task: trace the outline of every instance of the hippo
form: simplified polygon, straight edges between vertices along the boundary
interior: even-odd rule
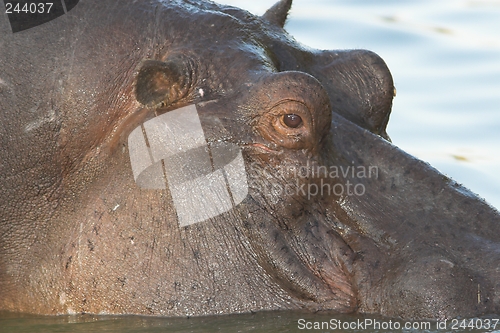
[[[283,29],[292,0],[280,0],[260,17],[238,8],[201,0],[160,1],[81,0],[70,12],[38,26],[13,33],[6,18],[0,22],[0,186],[0,310],[41,314],[129,314],[167,316],[198,316],[276,310],[297,310],[371,314],[410,319],[468,317],[500,313],[500,213],[487,203],[451,179],[392,144],[386,131],[395,91],[390,71],[379,55],[367,50],[314,50],[299,43]]]

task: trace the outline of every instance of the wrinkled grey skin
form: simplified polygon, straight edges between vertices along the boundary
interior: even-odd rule
[[[198,0],[174,1],[137,1],[83,0],[70,13],[38,27],[13,35],[3,16],[0,22],[0,218],[0,309],[47,314],[84,312],[184,316],[301,308],[347,312],[375,313],[406,318],[438,318],[500,313],[500,214],[466,189],[391,144],[385,132],[394,91],[391,75],[381,58],[367,51],[318,51],[299,45],[282,29],[291,1],[280,1],[261,18],[239,9]],[[134,183],[126,139],[135,127],[156,115],[194,103],[201,103],[199,112],[208,142],[231,142],[242,148],[250,187],[247,198],[233,210],[205,222],[179,228],[168,190],[143,190]],[[299,177],[275,170],[355,166],[377,166],[378,177]],[[323,182],[331,184],[363,184],[364,195],[305,195],[299,188]],[[302,114],[303,126],[293,129],[282,124],[284,114]],[[279,195],[265,189],[274,184],[296,186],[298,190]]]

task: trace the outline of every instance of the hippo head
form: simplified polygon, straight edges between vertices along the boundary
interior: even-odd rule
[[[199,27],[188,33],[210,36],[203,39],[190,35],[155,58],[146,60],[138,67],[134,95],[150,116],[167,117],[169,112],[192,112],[190,118],[199,118],[205,141],[201,140],[205,153],[196,157],[187,151],[185,157],[163,159],[163,182],[170,188],[179,223],[186,232],[203,234],[206,230],[233,228],[262,273],[297,305],[317,310],[380,312],[391,316],[432,318],[486,312],[492,299],[498,299],[495,283],[488,279],[490,271],[478,274],[480,263],[473,267],[463,264],[458,243],[442,234],[443,225],[458,225],[481,235],[470,246],[489,238],[488,229],[498,229],[498,215],[480,200],[474,199],[455,183],[428,166],[392,146],[386,131],[395,90],[390,72],[382,59],[372,52],[363,50],[339,51],[321,51],[305,48],[294,41],[282,28],[292,1],[282,0],[259,18],[229,7],[220,7],[208,25],[197,23],[208,19],[195,16],[191,25]],[[226,199],[228,206],[200,218],[198,211],[208,212]],[[490,300],[477,301],[477,285]],[[224,180],[217,185],[213,175],[218,170]],[[183,136],[176,134],[166,141],[179,143]],[[469,239],[472,233],[467,231],[454,238]],[[150,135],[145,122],[140,134]],[[182,35],[183,24],[177,31],[173,35]],[[184,182],[176,169],[185,172]],[[451,285],[449,276],[454,276],[455,287]],[[464,206],[473,206],[473,210],[465,211]],[[481,218],[472,215],[485,212]],[[203,158],[210,163],[197,163]]]
[[[198,26],[211,36],[204,39],[190,38],[190,43],[177,45],[156,59],[145,60],[138,68],[135,85],[135,97],[152,118],[136,128],[128,142],[133,166],[149,159],[148,149],[156,156],[140,170],[134,173],[136,180],[146,188],[170,188],[180,225],[186,228],[195,227],[195,223],[217,223],[222,228],[238,225],[239,231],[244,234],[259,264],[275,283],[308,306],[346,311],[357,308],[356,292],[352,282],[353,252],[340,237],[327,216],[327,209],[339,210],[343,195],[364,194],[364,186],[341,181],[340,172],[352,172],[353,164],[340,171],[333,158],[334,122],[342,116],[374,135],[372,140],[384,140],[394,92],[391,74],[381,58],[369,51],[317,51],[300,47],[282,28],[292,1],[280,1],[261,18],[254,17],[233,8],[222,8],[208,26]],[[196,142],[196,136],[184,135],[194,128],[186,118],[187,113],[190,119],[199,117],[202,130],[201,146],[181,148],[185,141]],[[171,152],[160,152],[169,142],[179,146]],[[217,183],[215,173],[217,169],[228,182]],[[241,168],[241,172],[224,170],[224,165]],[[231,209],[216,209],[226,199]],[[161,128],[171,134],[165,135],[152,128]],[[136,132],[140,138],[142,143],[135,147]],[[242,162],[231,164],[239,155]]]
[[[28,75],[16,75],[15,66],[7,66],[2,80],[32,87],[27,98],[13,99],[13,85],[0,85],[2,107],[29,119],[29,111],[51,106],[51,115],[27,125],[15,122],[1,130],[10,132],[12,150],[20,151],[28,143],[36,153],[19,159],[17,168],[30,171],[25,177],[9,176],[10,168],[4,169],[9,189],[24,215],[5,207],[6,223],[1,223],[0,308],[41,313],[123,313],[185,316],[302,308],[348,312],[358,311],[410,318],[438,318],[477,315],[500,310],[499,213],[465,189],[426,164],[401,151],[390,142],[386,130],[395,91],[391,75],[382,58],[367,50],[323,51],[300,46],[283,28],[292,0],[281,0],[259,18],[237,8],[201,1],[149,1],[124,3],[115,18],[107,13],[118,6],[114,0],[83,0],[67,15],[18,38],[14,44],[34,45],[41,40],[45,51],[59,57],[56,66],[48,60]],[[69,34],[74,38],[45,37],[49,28]],[[21,258],[31,270],[22,269],[14,258]],[[1,57],[15,63],[15,52]]]

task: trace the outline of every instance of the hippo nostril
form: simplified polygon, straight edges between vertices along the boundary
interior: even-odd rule
[[[299,115],[293,114],[285,114],[282,119],[283,123],[288,127],[293,128],[297,128],[303,124],[303,120],[302,119]]]

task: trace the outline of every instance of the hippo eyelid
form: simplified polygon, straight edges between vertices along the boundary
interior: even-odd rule
[[[311,146],[314,135],[314,131],[311,112],[309,107],[303,102],[292,99],[283,99],[266,110],[268,111],[261,115],[258,127],[261,127],[261,134],[268,140],[286,148],[300,149],[306,146]],[[301,120],[300,126],[295,127],[291,127],[285,124],[283,120],[284,115],[293,114],[299,116]]]

